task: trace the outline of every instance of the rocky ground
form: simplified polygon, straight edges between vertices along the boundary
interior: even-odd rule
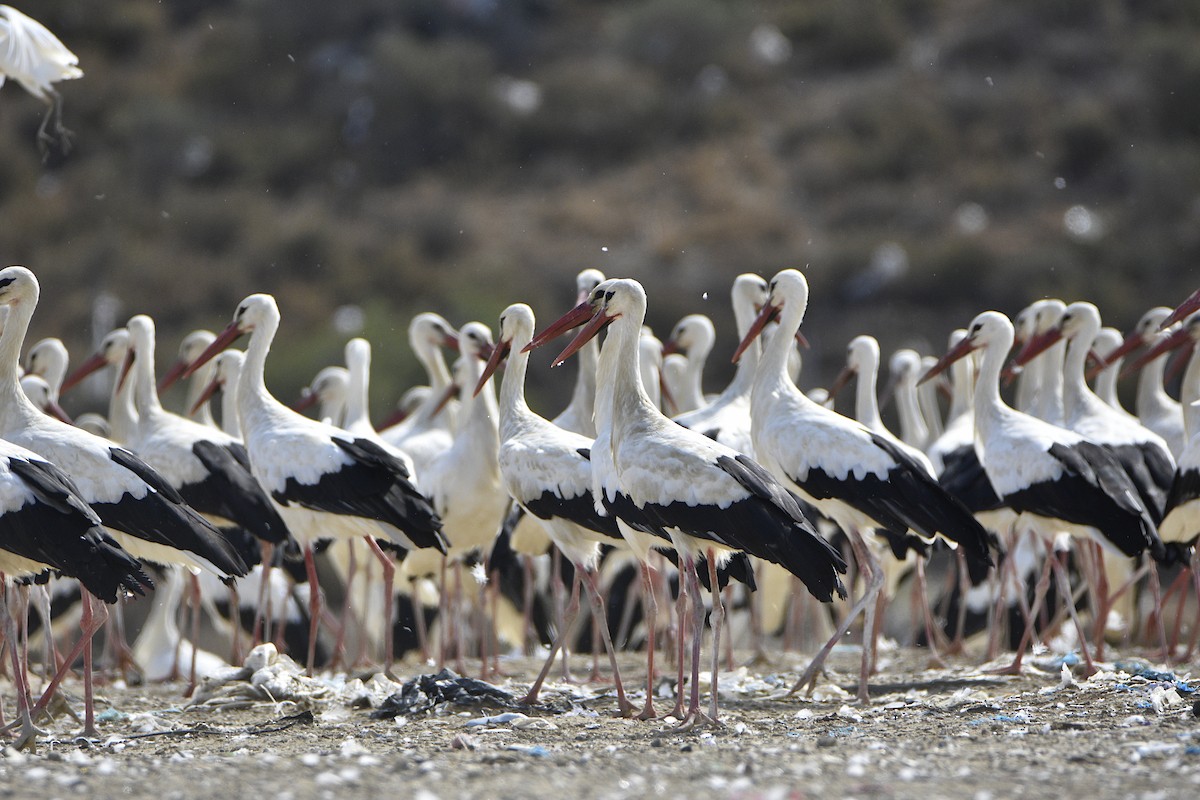
[[[260,655],[261,671],[231,671],[185,700],[180,684],[132,687],[114,683],[99,689],[100,738],[92,741],[74,739],[79,724],[63,714],[50,722],[34,753],[6,750],[0,760],[0,797],[174,798],[399,796],[420,798],[537,796],[554,793],[573,798],[706,795],[712,797],[1058,797],[1193,797],[1200,793],[1200,697],[1197,664],[1167,668],[1134,658],[1116,658],[1088,680],[1063,667],[1064,659],[1043,655],[1021,678],[988,675],[975,662],[928,670],[923,651],[884,651],[869,706],[858,705],[853,695],[857,650],[835,651],[830,672],[811,697],[779,698],[804,663],[798,655],[761,668],[743,668],[722,678],[722,728],[678,732],[673,718],[644,722],[617,717],[611,687],[549,684],[544,707],[513,709],[502,698],[471,705],[434,704],[413,686],[407,711],[387,720],[371,713],[402,687],[379,676],[348,680],[344,675],[305,680],[287,660]],[[514,659],[503,662],[507,677],[492,682],[519,697],[537,666],[534,660]],[[639,676],[639,658],[625,660],[630,676]],[[410,677],[421,671],[411,664],[402,673]]]

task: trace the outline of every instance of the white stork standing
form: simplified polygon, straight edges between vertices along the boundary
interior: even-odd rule
[[[188,334],[180,343],[177,359],[170,366],[158,385],[158,391],[160,395],[170,387],[187,368],[215,339],[215,333],[205,329],[197,329]],[[207,400],[200,401],[200,395],[212,380],[214,367],[209,363],[194,373],[188,385],[184,415],[196,422],[213,427],[217,427]]]
[[[1098,539],[1132,558],[1147,550],[1158,559],[1164,552],[1153,521],[1126,472],[1111,452],[1077,434],[1011,408],[1000,397],[999,382],[1004,360],[1013,343],[1013,326],[1006,316],[990,310],[974,318],[966,337],[953,347],[923,379],[928,379],[975,349],[983,349],[975,392],[976,450],[992,485],[1005,504],[1021,517],[1020,523],[1040,532],[1047,541],[1062,531]],[[1028,623],[1011,670],[1018,669],[1031,632]],[[1065,574],[1054,560],[1055,571],[1067,599],[1071,597]],[[1090,670],[1092,666],[1083,632],[1076,618],[1081,647]],[[1074,603],[1067,602],[1074,619]]]
[[[498,457],[499,449],[498,408],[494,386],[488,381],[477,393],[473,392],[493,347],[490,329],[481,322],[469,322],[459,331],[457,339],[461,355],[455,366],[455,381],[449,392],[457,387],[460,398],[455,436],[451,447],[425,467],[420,479],[442,519],[449,550],[440,567],[442,578],[439,618],[442,633],[438,663],[444,663],[449,626],[461,621],[451,620],[448,607],[449,599],[445,577],[447,560],[454,561],[457,572],[461,573],[461,559],[472,553],[484,551],[491,545],[504,519],[510,502],[501,479]],[[423,569],[414,559],[415,570],[407,573],[415,578]],[[456,649],[461,660],[464,641],[459,636]],[[461,634],[464,625],[458,623],[457,629]]]
[[[1167,393],[1164,386],[1164,376],[1167,359],[1165,353],[1142,363],[1140,370],[1134,407],[1141,423],[1164,439],[1176,460],[1181,456],[1187,442],[1181,404]],[[1164,322],[1173,313],[1170,308],[1159,306],[1146,311],[1118,348],[1105,357],[1104,366],[1115,365],[1117,361],[1143,346],[1153,347],[1160,337],[1164,338],[1170,334],[1160,331]]]
[[[676,421],[685,427],[698,431],[739,452],[753,455],[750,413],[750,395],[761,346],[756,342],[744,352],[737,365],[734,377],[730,383],[715,400],[699,409],[676,417]],[[766,299],[767,283],[761,276],[750,273],[743,273],[735,278],[730,292],[739,341],[750,328],[759,307]]]
[[[408,332],[410,345],[426,371],[431,392],[426,402],[400,424],[386,424],[380,428],[380,434],[385,441],[404,450],[413,460],[419,471],[423,472],[426,465],[446,451],[452,443],[458,400],[452,400],[443,404],[443,397],[453,381],[440,348],[447,347],[458,351],[458,335],[444,318],[433,312],[424,312],[411,319]]]
[[[61,339],[50,337],[39,341],[30,348],[27,354],[24,367],[25,373],[39,376],[45,379],[51,391],[51,398],[57,403],[69,363],[69,354]]]
[[[310,384],[302,390],[301,397],[291,408],[298,412],[303,412],[317,405],[317,418],[323,422],[341,428],[345,418],[350,379],[349,370],[339,365],[332,365],[323,368],[316,374]]]
[[[788,356],[805,314],[809,295],[807,282],[801,272],[787,268],[772,278],[768,299],[734,357],[751,344],[769,322],[777,319],[780,327],[764,347],[756,375],[751,410],[756,455],[777,478],[841,527],[851,542],[866,586],[861,597],[791,691],[815,681],[826,657],[860,613],[865,612],[864,643],[859,698],[866,702],[872,658],[875,605],[885,577],[878,559],[861,534],[878,527],[904,537],[910,529],[929,539],[938,533],[963,548],[971,568],[984,571],[991,564],[986,533],[960,502],[945,492],[926,469],[890,441],[854,421],[816,404],[797,389],[785,370]]]
[[[104,336],[97,352],[84,361],[64,381],[60,392],[64,394],[95,372],[107,366],[115,370],[111,387],[107,421],[109,432],[106,437],[125,445],[134,434],[134,429],[137,423],[137,413],[133,397],[133,382],[129,381],[122,383],[116,379],[116,373],[120,371],[127,359],[130,348],[130,338],[128,330],[124,327],[115,329]]]
[[[704,366],[716,340],[715,328],[710,318],[702,314],[689,314],[678,321],[663,346],[664,359],[671,354],[681,354],[685,356],[686,369],[679,392],[672,396],[678,415],[707,406],[710,400],[704,395],[702,383]]]
[[[921,355],[910,348],[902,348],[895,351],[889,360],[890,383],[896,399],[900,423],[901,440],[922,454],[930,442],[930,430],[922,412],[918,395],[917,383],[923,371]],[[929,472],[933,473],[931,464]]]
[[[541,686],[573,624],[578,605],[577,582],[584,582],[592,608],[593,623],[601,633],[613,673],[620,711],[626,717],[634,710],[625,695],[596,574],[601,545],[622,541],[614,519],[597,515],[593,500],[591,468],[588,455],[594,440],[580,434],[566,431],[533,412],[525,401],[524,388],[529,356],[524,349],[532,339],[535,325],[533,311],[525,304],[512,304],[500,315],[499,338],[475,389],[482,389],[503,359],[509,355],[499,397],[500,433],[499,466],[508,494],[530,514],[543,521],[554,544],[575,566],[577,581],[569,620],[557,632],[545,663],[524,701],[535,704]]]
[[[321,601],[312,547],[317,539],[373,537],[382,531],[404,531],[396,542],[407,548],[445,549],[440,520],[427,498],[416,489],[403,465],[375,443],[300,415],[276,400],[265,387],[263,368],[281,319],[277,304],[271,295],[254,294],[241,301],[232,321],[189,369],[197,368],[244,334],[250,335],[238,388],[238,411],[253,474],[275,502],[290,532],[304,548],[310,591],[310,637],[307,663],[310,674],[314,666]],[[393,527],[383,528],[377,522],[385,522]]]
[[[137,560],[120,548],[101,526],[101,520],[80,495],[67,474],[33,452],[0,439],[0,573],[10,580],[31,577],[52,569],[79,580],[84,591],[84,618],[81,639],[50,684],[55,687],[82,649],[85,659],[85,737],[95,737],[90,640],[99,626],[92,618],[92,597],[111,604],[125,591],[141,595],[150,583]],[[0,582],[0,609],[11,658],[21,725],[16,747],[25,746],[38,732],[31,719],[28,681],[13,620],[6,605],[7,584]]]
[[[620,485],[634,506],[671,535],[681,566],[681,588],[694,598],[691,689],[689,705],[683,725],[689,727],[704,719],[699,700],[699,667],[704,618],[695,563],[701,555],[708,561],[713,611],[712,705],[708,720],[715,722],[718,708],[717,677],[720,661],[720,629],[724,614],[716,572],[718,561],[739,550],[782,565],[802,580],[814,596],[825,602],[845,592],[838,575],[846,564],[804,516],[795,498],[755,461],[663,416],[651,401],[639,377],[639,342],[646,311],[646,294],[639,283],[632,280],[609,280],[597,286],[590,297],[593,317],[555,363],[559,363],[607,326],[612,327],[601,353],[598,383],[613,386],[611,447]]]
[[[1123,357],[1112,358],[1112,354],[1122,345],[1124,338],[1115,327],[1102,327],[1097,333],[1092,346],[1092,354],[1100,361],[1090,374],[1094,374],[1094,393],[1108,405],[1119,412],[1127,422],[1140,423],[1138,419],[1124,408],[1118,394],[1117,384],[1123,361]]]
[[[223,576],[244,576],[248,569],[231,545],[208,523],[191,509],[163,477],[130,451],[45,415],[29,402],[16,381],[21,348],[41,292],[35,275],[25,267],[11,266],[0,271],[0,302],[8,311],[0,338],[0,436],[57,464],[70,476],[81,498],[92,508],[112,537],[134,557],[207,569]],[[87,640],[103,622],[108,612],[101,613],[84,631]],[[57,685],[53,681],[36,708],[44,709]],[[85,615],[91,607],[85,602]]]
[[[1065,426],[1094,443],[1110,449],[1135,484],[1145,506],[1155,520],[1161,519],[1165,498],[1174,474],[1174,462],[1166,442],[1156,434],[1109,406],[1088,387],[1085,378],[1087,358],[1101,325],[1098,308],[1089,302],[1075,302],[1065,308],[1057,324],[1043,331],[1026,345],[1015,361],[1019,365],[1063,339],[1069,343],[1063,375]]]
[[[551,421],[560,428],[590,437],[596,437],[596,427],[594,412],[597,386],[596,381],[596,372],[599,354],[599,342],[591,342],[579,352],[579,365],[571,398],[567,406]],[[576,305],[585,301],[597,284],[605,280],[605,275],[598,270],[589,268],[579,272],[576,277]]]
[[[241,441],[242,435],[237,406],[237,391],[245,355],[242,351],[227,349],[216,356],[211,363],[215,366],[209,384],[202,389],[190,410],[194,412],[198,404],[208,402],[218,389],[222,391],[220,428],[227,434]]]

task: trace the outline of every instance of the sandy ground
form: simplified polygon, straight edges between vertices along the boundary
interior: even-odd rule
[[[6,750],[0,760],[0,797],[180,798],[281,797],[285,798],[404,797],[526,797],[553,793],[570,798],[705,796],[759,798],[810,797],[1194,797],[1200,794],[1200,712],[1196,664],[1167,668],[1117,657],[1091,680],[1076,676],[1047,654],[1020,678],[984,675],[974,662],[927,670],[922,651],[884,651],[868,707],[854,702],[856,648],[835,650],[829,674],[811,698],[778,698],[805,662],[798,656],[781,656],[776,664],[738,671],[722,679],[722,728],[678,733],[673,719],[642,722],[617,717],[611,687],[550,683],[543,697],[556,710],[445,706],[396,719],[371,719],[371,707],[399,687],[379,677],[364,682],[331,675],[310,683],[284,669],[272,690],[291,701],[255,700],[263,695],[243,679],[213,682],[200,696],[209,700],[189,706],[179,683],[146,687],[104,686],[99,689],[100,740],[85,742],[71,738],[80,727],[67,715],[53,720],[34,754]],[[538,664],[514,658],[503,663],[507,677],[493,683],[521,694]],[[624,659],[631,681],[645,676],[635,654]],[[420,670],[409,664],[401,674],[411,677]]]

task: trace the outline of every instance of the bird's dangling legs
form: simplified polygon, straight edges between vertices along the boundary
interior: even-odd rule
[[[645,720],[654,719],[656,715],[653,706],[653,699],[655,687],[655,660],[657,601],[652,569],[647,561],[639,565],[642,575],[644,614],[647,631],[647,678],[646,699],[642,711],[637,715],[638,719]]]
[[[394,658],[394,633],[395,611],[394,585],[395,565],[391,557],[386,554],[372,536],[365,537],[369,547],[381,566],[383,573],[383,580],[385,625],[383,641],[383,672],[390,679],[395,680],[392,670]]]
[[[44,162],[48,159],[51,147],[57,144],[64,155],[70,152],[72,144],[73,132],[66,128],[62,121],[62,101],[61,94],[56,90],[51,88],[46,91],[49,98],[47,111],[37,132],[37,140]],[[53,121],[53,133],[47,130]]]
[[[314,672],[319,623],[322,607],[322,598],[319,586],[314,554],[311,543],[305,543],[304,550],[306,573],[309,584],[309,609],[310,615],[308,648],[306,666],[306,676],[312,677]]]
[[[607,620],[604,600],[596,579],[595,570],[587,568],[582,564],[575,564],[576,573],[582,576],[582,580],[587,589],[592,608],[593,628],[599,632],[604,647],[608,655],[613,676],[620,715],[624,717],[631,717],[635,708],[626,697]]]
[[[568,605],[564,612],[565,619],[564,626],[557,629],[549,652],[542,668],[529,691],[519,702],[528,705],[533,705],[537,703],[540,690],[557,657],[559,649],[570,636],[580,608],[580,594],[581,576],[577,570]]]

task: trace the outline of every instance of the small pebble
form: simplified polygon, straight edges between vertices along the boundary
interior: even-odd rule
[[[1200,718],[1200,700],[1197,700],[1193,706],[1193,713],[1195,717]]]
[[[650,745],[652,747],[662,747],[663,743],[662,738],[656,737],[651,740]],[[1196,712],[1200,715],[1200,709]],[[1197,704],[1200,706],[1200,703]]]
[[[822,735],[817,738],[816,743],[817,746],[822,748],[836,746],[836,740],[834,737],[827,735]]]

